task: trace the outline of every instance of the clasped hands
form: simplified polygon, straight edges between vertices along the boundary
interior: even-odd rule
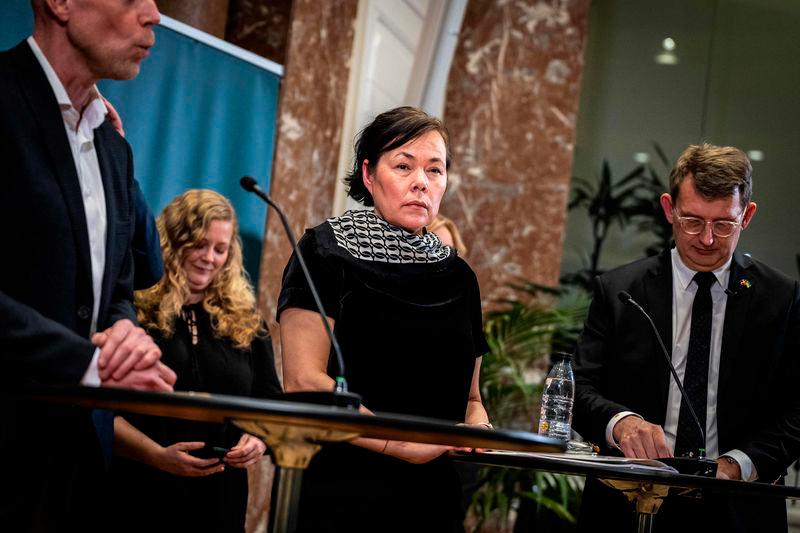
[[[104,331],[96,333],[91,340],[94,345],[99,348],[98,369],[102,387],[112,387],[171,392],[176,379],[175,373],[160,361],[161,351],[154,341],[143,329],[126,318],[116,322]]]
[[[613,436],[621,449],[625,457],[632,458],[655,459],[669,457],[673,455],[667,444],[665,435],[662,427],[648,422],[634,415],[630,415],[623,418],[614,425]],[[741,479],[741,471],[739,465],[735,461],[729,462],[720,458],[717,462],[717,478],[737,480]]]

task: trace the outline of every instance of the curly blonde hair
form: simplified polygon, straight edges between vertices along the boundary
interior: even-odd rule
[[[174,333],[175,321],[190,294],[188,283],[182,265],[187,253],[199,245],[204,238],[212,221],[218,220],[232,222],[233,234],[226,262],[206,289],[202,302],[203,307],[210,315],[212,327],[216,336],[231,339],[237,348],[248,348],[256,336],[265,335],[262,316],[256,308],[253,290],[243,266],[242,246],[238,231],[238,223],[234,208],[225,197],[214,191],[203,189],[191,189],[180,195],[167,205],[157,219],[157,226],[164,258],[164,274],[161,280],[151,288],[136,292],[134,296],[138,318],[143,327],[158,330],[168,339]]]

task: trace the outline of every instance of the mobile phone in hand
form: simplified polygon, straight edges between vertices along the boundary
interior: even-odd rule
[[[221,459],[228,453],[229,449],[217,446],[212,446],[207,444],[202,448],[198,449],[189,451],[190,454],[196,457],[204,459]]]

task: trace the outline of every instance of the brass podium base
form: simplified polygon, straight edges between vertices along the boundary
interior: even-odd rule
[[[664,499],[675,486],[663,485],[647,481],[618,480],[610,479],[600,479],[604,484],[622,492],[636,507],[637,523],[637,533],[653,533],[653,518],[659,510]],[[686,495],[692,490],[687,489]]]
[[[264,440],[271,448],[276,464],[277,487],[274,493],[270,522],[270,532],[275,533],[288,533],[296,530],[298,504],[303,472],[313,457],[321,448],[320,442],[343,442],[356,438],[359,434],[312,427],[292,426],[277,423],[247,420],[238,420],[234,423],[243,430]]]

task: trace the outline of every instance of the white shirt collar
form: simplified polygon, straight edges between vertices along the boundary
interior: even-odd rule
[[[673,270],[676,276],[675,278],[682,290],[686,290],[689,286],[697,272],[686,266],[675,246],[671,251]],[[717,281],[723,289],[727,287],[727,281],[729,277],[732,256],[719,268],[713,271]]]
[[[81,116],[74,107],[63,84],[32,35],[26,41],[40,64],[51,86],[66,122],[72,129],[77,130],[81,121]],[[94,86],[92,99],[84,110],[83,121],[87,127],[87,132],[92,131],[103,123],[108,112],[107,108],[104,103],[96,86]],[[65,113],[71,109],[72,113]]]

